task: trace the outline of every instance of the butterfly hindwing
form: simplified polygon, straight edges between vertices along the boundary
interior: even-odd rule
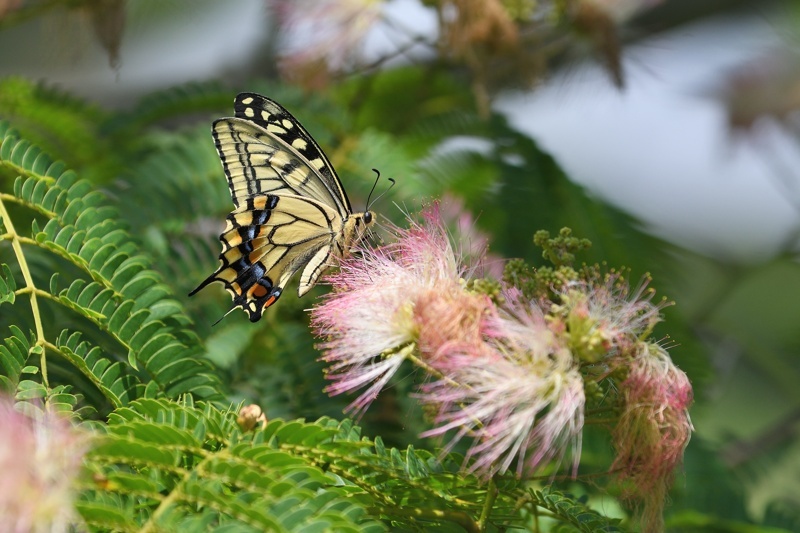
[[[234,307],[241,306],[248,314],[252,322],[259,320],[264,309],[277,301],[291,277],[298,270],[303,269],[300,290],[301,296],[311,288],[328,263],[342,226],[342,219],[333,209],[313,200],[297,196],[265,195],[248,200],[228,215],[225,229],[220,237],[223,246],[220,267],[191,293],[193,294],[213,281],[221,281],[232,296]]]

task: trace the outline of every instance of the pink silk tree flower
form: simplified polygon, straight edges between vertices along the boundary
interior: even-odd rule
[[[569,347],[575,356],[582,361],[592,363],[630,352],[638,344],[641,337],[646,336],[661,319],[661,310],[667,303],[655,304],[651,301],[654,293],[647,289],[647,281],[643,282],[633,291],[620,275],[609,275],[603,282],[577,281],[568,283],[558,292],[559,304],[549,304],[548,319],[551,329],[563,332]]]
[[[692,387],[686,374],[676,367],[664,349],[660,345],[640,343],[639,356],[629,362],[629,375],[619,386],[623,399],[623,410],[613,434],[614,445],[618,455],[610,468],[623,484],[624,496],[631,501],[641,504],[641,519],[644,531],[663,531],[662,513],[665,500],[676,468],[680,465],[693,428],[688,411],[693,399]]]
[[[418,335],[418,350],[425,363],[436,367],[441,354],[453,344],[460,346],[478,346],[482,344],[488,318],[495,313],[494,306],[488,296],[469,292],[459,285],[453,285],[449,287],[430,289],[419,294],[415,303],[413,315]]]
[[[1,398],[0,403],[0,513],[4,530],[13,533],[35,533],[66,532],[80,521],[73,504],[76,493],[75,483],[89,442],[87,435],[76,429],[64,418],[52,413],[36,413],[33,419],[16,411],[11,399]]]
[[[574,473],[578,464],[585,401],[582,377],[571,355],[549,329],[536,303],[523,303],[509,292],[507,312],[487,319],[488,338],[482,346],[468,345],[463,346],[453,345],[437,359],[436,367],[443,376],[422,387],[421,400],[437,409],[436,427],[422,436],[438,436],[456,430],[447,448],[451,449],[461,438],[470,437],[473,442],[466,457],[473,460],[468,469],[486,478],[506,472],[516,460],[516,475],[521,476],[535,471],[554,461],[560,461],[571,447]]]
[[[429,298],[433,292],[451,296],[463,291],[463,276],[467,271],[454,251],[439,212],[438,205],[434,204],[423,212],[423,222],[412,222],[408,229],[392,228],[396,242],[377,248],[363,248],[359,253],[342,261],[340,269],[326,278],[333,287],[333,292],[326,296],[323,303],[311,309],[311,322],[317,336],[325,339],[319,346],[323,352],[321,359],[328,363],[327,376],[332,382],[327,391],[334,395],[369,387],[350,405],[349,410],[359,413],[368,407],[406,358],[416,351],[420,338],[431,338],[428,333],[419,331],[425,324],[418,317],[420,298]]]
[[[332,396],[369,387],[347,408],[357,414],[363,412],[377,396],[413,348],[417,337],[413,316],[414,299],[425,281],[415,277],[413,273],[393,260],[392,254],[383,249],[365,249],[360,257],[343,261],[340,270],[327,278],[334,288],[321,304],[311,309],[311,324],[317,336],[326,339],[317,346],[323,351],[321,359],[329,364],[325,376],[332,382],[326,389]]]

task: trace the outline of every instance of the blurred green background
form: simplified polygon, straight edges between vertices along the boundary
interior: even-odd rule
[[[566,0],[559,2],[500,2],[188,0],[0,0],[0,118],[104,191],[192,315],[209,357],[230,385],[231,399],[260,403],[271,417],[341,417],[348,398],[327,399],[305,312],[326,289],[318,288],[301,301],[290,290],[259,324],[251,324],[239,312],[211,328],[228,307],[229,297],[217,288],[190,300],[184,296],[217,266],[218,234],[232,205],[210,134],[211,120],[232,114],[233,97],[240,91],[260,92],[284,104],[319,141],[339,172],[355,208],[364,204],[376,168],[399,183],[374,209],[396,223],[431,199],[444,198],[454,223],[471,212],[477,238],[488,235],[492,255],[541,263],[531,237],[538,228],[555,232],[566,225],[595,244],[582,260],[629,268],[634,282],[649,271],[660,294],[673,301],[659,330],[674,360],[691,377],[697,399],[691,414],[696,430],[667,512],[672,531],[800,531],[800,270],[797,263],[800,198],[798,9],[794,2]],[[365,430],[398,444],[413,442],[421,427],[407,394],[413,384],[400,382],[377,402],[364,419]],[[27,318],[25,304],[0,309],[0,331]],[[43,279],[63,266],[41,253],[35,266]],[[80,319],[52,307],[50,320],[80,330]],[[589,441],[583,464],[603,469]],[[8,192],[15,176],[0,174],[0,190]],[[0,261],[12,263],[9,249],[0,246]]]

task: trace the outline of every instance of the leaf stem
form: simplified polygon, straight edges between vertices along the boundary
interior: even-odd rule
[[[45,338],[42,321],[38,304],[36,288],[22,248],[20,237],[16,231],[2,199],[0,197],[0,215],[11,241],[11,245],[19,265],[24,280],[27,288],[30,289],[30,299],[36,334],[36,341],[35,345],[41,347],[40,363],[43,385],[49,389],[49,383],[46,362]]]
[[[406,353],[401,354],[408,360],[432,376],[448,383],[448,384],[472,390],[472,387],[457,382],[428,364],[420,358],[414,355],[413,351],[416,345],[412,343],[407,347],[402,350]]]
[[[180,481],[178,481],[167,496],[161,500],[158,506],[139,530],[139,533],[146,533],[157,532],[161,530],[158,522],[163,514],[175,503],[179,501],[185,496],[184,491],[185,486],[189,479],[203,469],[206,463],[210,461],[215,455],[209,454],[198,463],[194,469],[186,470]],[[218,456],[224,454],[224,452],[219,452]]]
[[[58,213],[45,209],[40,205],[26,201],[23,199],[11,194],[4,193],[0,193],[0,200],[5,200],[16,204],[21,205],[38,212],[49,218],[56,218]],[[37,176],[41,181],[49,182],[53,181],[52,178]],[[24,169],[19,169],[19,172],[24,172]],[[26,173],[28,175],[32,175],[34,174]]]
[[[478,523],[479,531],[485,531],[487,522],[493,509],[494,503],[498,495],[498,490],[494,478],[490,478],[487,490],[487,495]]]
[[[483,530],[479,526],[468,513],[457,511],[434,509],[399,507],[392,510],[392,512],[400,516],[412,517],[417,519],[435,522],[447,521],[455,523],[459,525],[465,530],[470,533],[479,533]],[[387,509],[377,509],[376,513],[385,513]]]

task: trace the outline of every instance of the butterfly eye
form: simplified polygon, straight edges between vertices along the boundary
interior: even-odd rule
[[[372,223],[373,216],[371,211],[366,211],[363,216],[364,222],[368,225]]]

